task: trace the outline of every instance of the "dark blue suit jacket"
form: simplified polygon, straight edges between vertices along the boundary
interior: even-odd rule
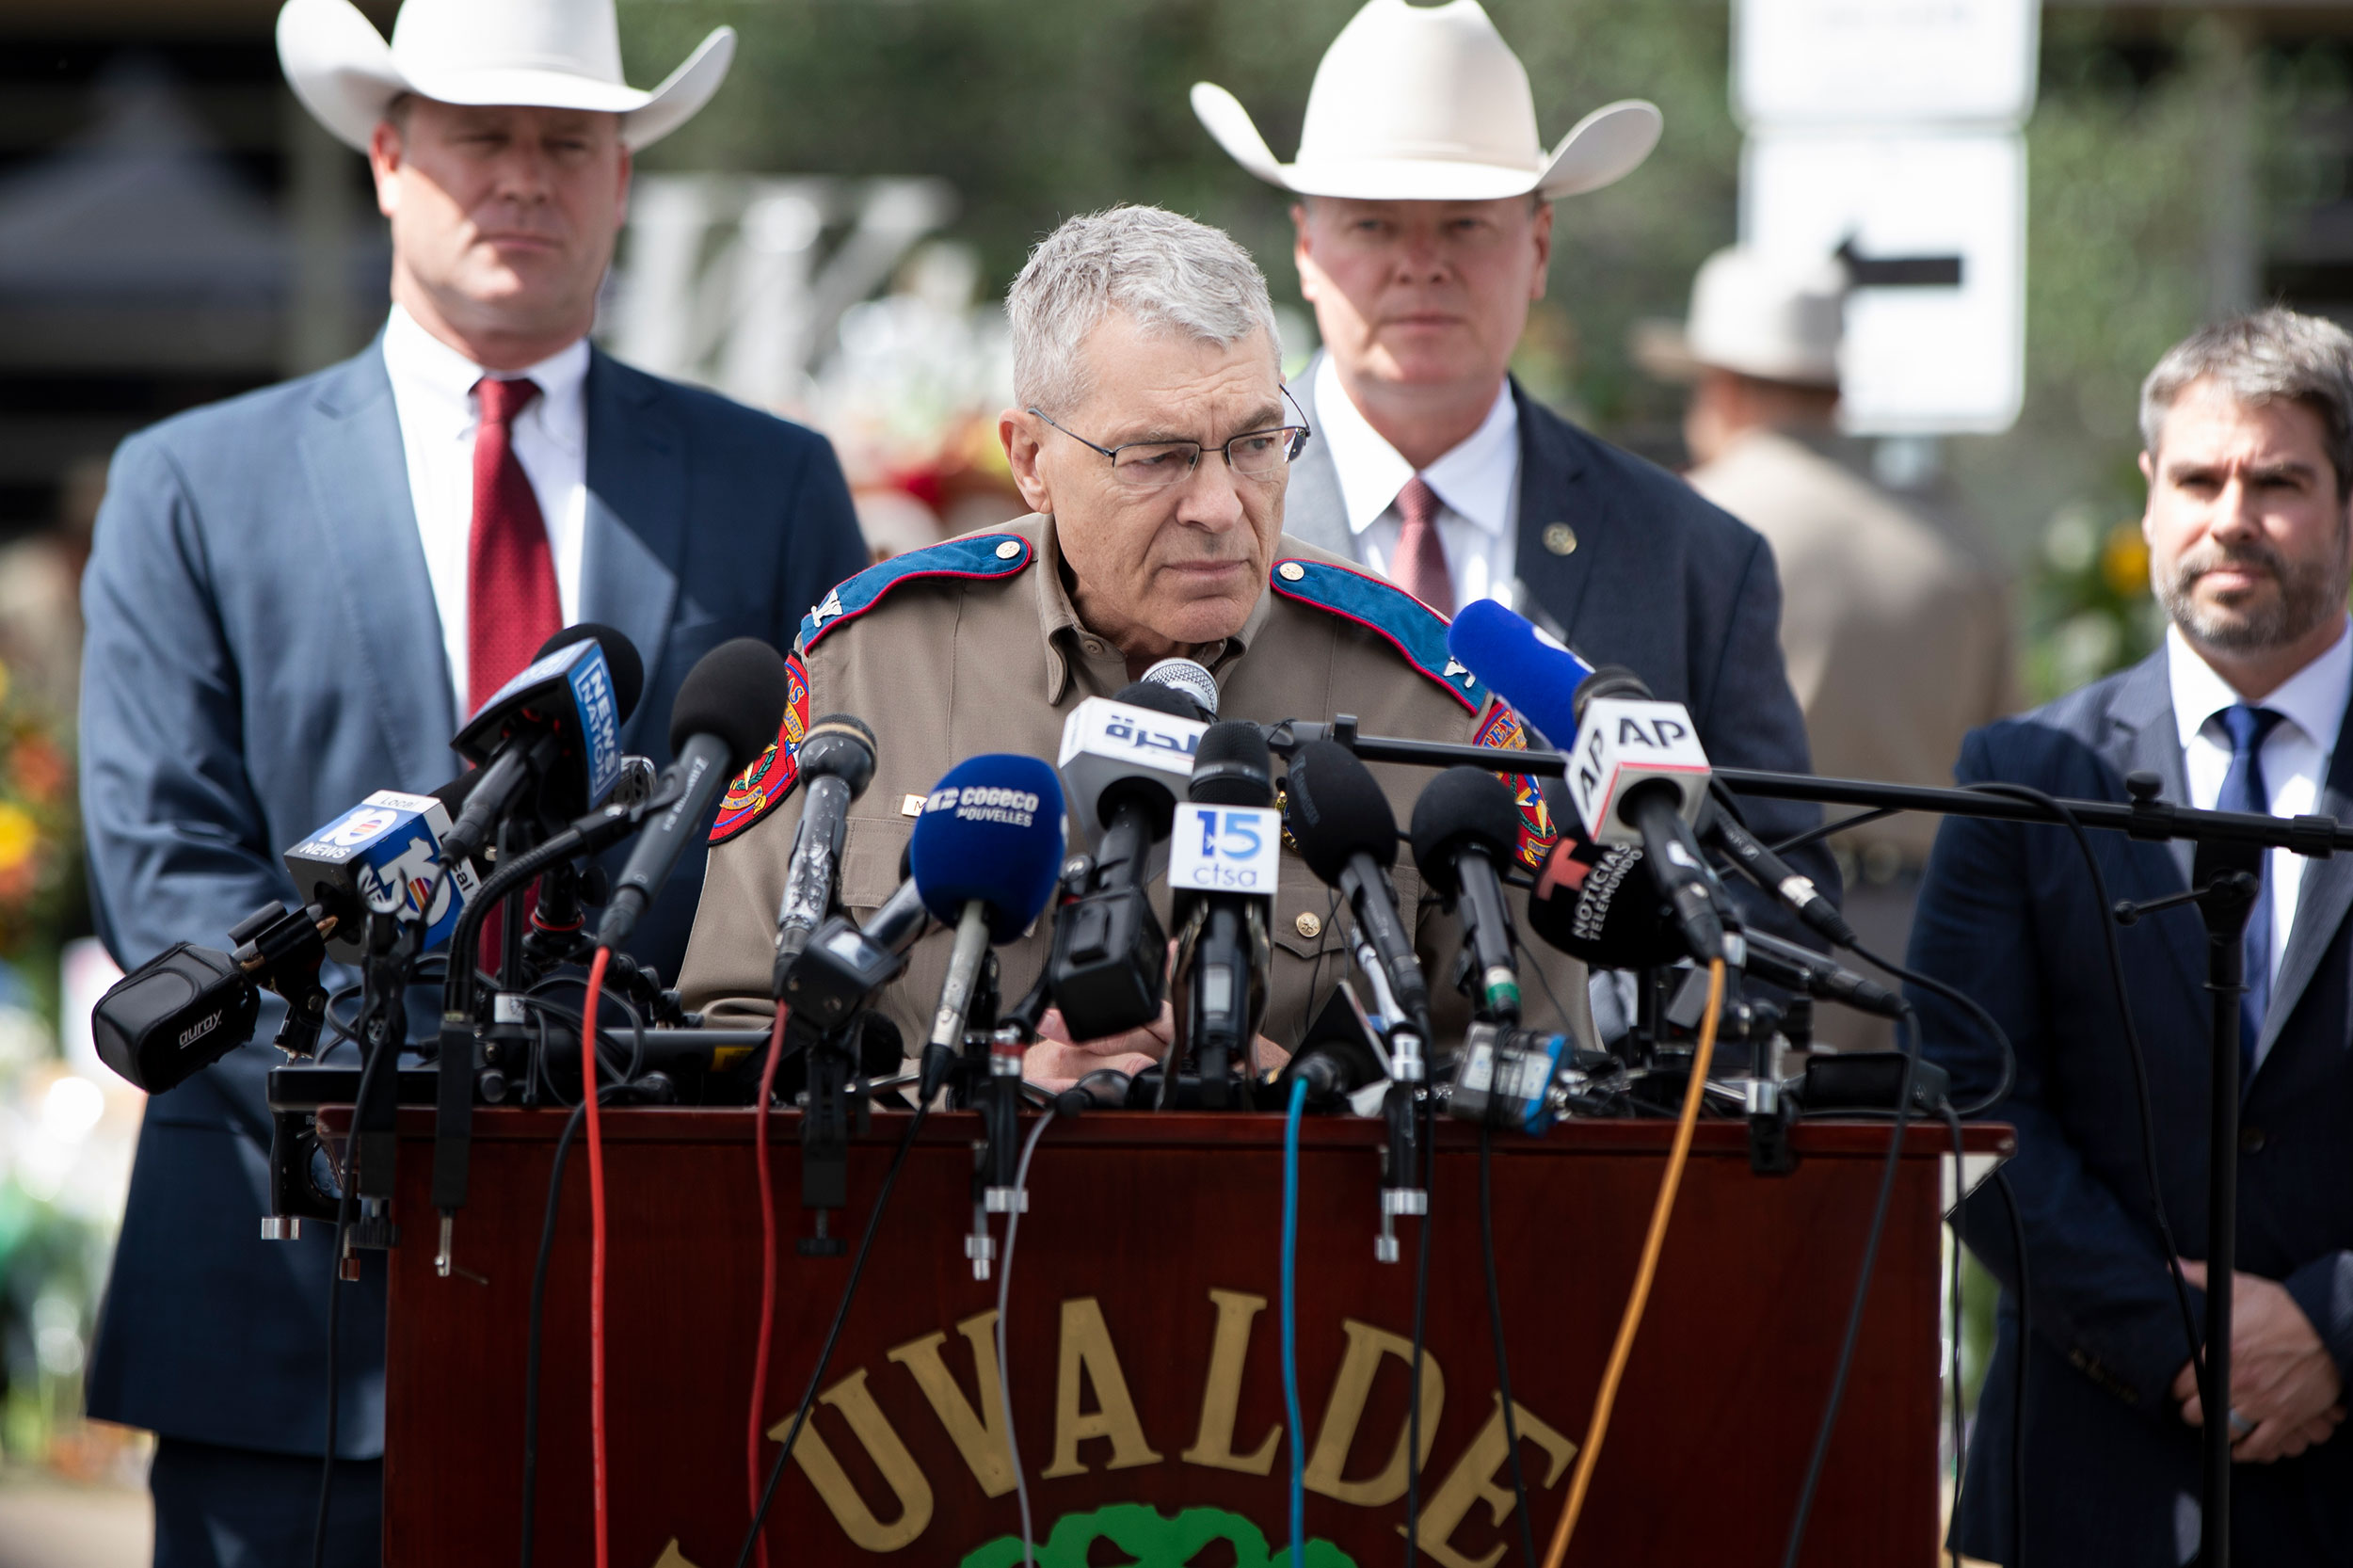
[[[461,771],[448,743],[458,723],[383,359],[375,346],[327,372],[182,415],[127,440],[115,456],[84,588],[88,635],[80,746],[91,886],[101,936],[126,968],[182,939],[219,947],[228,928],[263,903],[296,896],[279,855],[375,789],[428,790]],[[266,1014],[256,1040],[149,1105],[88,1386],[89,1413],[179,1438],[287,1453],[317,1453],[323,1428],[328,1240],[262,1242],[269,1124],[263,1096],[275,1015]],[[645,693],[621,735],[624,748],[667,762],[668,713],[680,680],[721,640],[753,634],[788,648],[804,612],[866,559],[836,456],[819,435],[708,393],[660,380],[596,354],[585,382],[588,503],[581,612],[626,632],[646,662]],[[381,1452],[383,1297],[380,1259],[371,1259],[342,1317],[339,1452],[359,1459]],[[696,854],[649,912],[635,951],[675,975],[701,881]]]
[[[1520,609],[1596,664],[1618,664],[1635,671],[1659,698],[1687,705],[1711,760],[1722,766],[1807,774],[1812,770],[1803,717],[1785,675],[1779,638],[1782,600],[1771,548],[1760,535],[1701,496],[1681,479],[1581,429],[1545,408],[1513,381],[1521,457],[1514,555],[1516,575],[1527,591]],[[1329,447],[1312,440],[1293,468],[1285,502],[1285,532],[1351,558],[1356,557]],[[1768,842],[1800,833],[1822,821],[1818,806],[1747,797],[1741,814]],[[1840,889],[1835,863],[1827,847],[1816,842],[1789,857],[1835,900]],[[1316,368],[1311,362],[1289,386],[1313,427]],[[1555,553],[1544,541],[1554,525],[1567,525],[1574,542],[1567,554]],[[1747,902],[1752,916],[1801,934],[1759,899]]]
[[[2034,1340],[2022,1348],[2015,1311],[2019,1271],[2000,1197],[1983,1188],[1965,1208],[1966,1240],[2005,1286],[1994,1362],[1986,1382],[1955,1537],[1964,1552],[1999,1560],[2008,1554],[2012,1512],[2023,1507],[2029,1552],[2040,1562],[2173,1565],[2189,1560],[2198,1539],[2199,1432],[2182,1422],[2169,1387],[2190,1355],[2152,1213],[2128,1060],[2103,945],[2100,909],[2075,844],[2060,827],[1952,820],[1940,832],[1919,904],[1909,962],[1973,995],[2007,1029],[2019,1055],[2015,1090],[1988,1114],[2019,1129],[2009,1177],[2024,1214]],[[2268,1051],[2244,1089],[2239,1162],[2238,1268],[2284,1282],[2353,1386],[2353,856],[2311,861],[2264,1027]],[[2203,929],[2195,908],[2182,908],[2120,930],[2126,983],[2147,1059],[2163,1200],[2185,1256],[2206,1256],[2209,1004]],[[1972,733],[1956,770],[1962,783],[2002,778],[2066,796],[2122,800],[2128,773],[2156,773],[2169,801],[2188,800],[2162,648],[2147,662],[2033,712]],[[2342,1432],[2297,1459],[2235,1467],[2234,1527],[2239,1560],[2268,1565],[2343,1563],[2353,1551],[2353,1439]],[[2146,900],[2187,888],[2189,849],[2092,833],[2111,897]],[[1929,1055],[1954,1071],[1958,1097],[1977,1098],[1994,1083],[1996,1049],[1955,1009],[1915,990]],[[2340,741],[2318,809],[2353,819],[2353,750]],[[2011,1391],[2019,1355],[2026,1369],[2027,1496],[2010,1495],[2009,1455],[2023,1423]]]

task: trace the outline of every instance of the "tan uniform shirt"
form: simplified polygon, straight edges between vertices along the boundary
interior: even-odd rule
[[[1888,493],[1788,434],[1757,429],[1689,475],[1694,488],[1764,535],[1772,548],[1785,595],[1781,639],[1791,685],[1804,712],[1814,769],[1820,776],[1932,786],[1947,785],[1965,733],[2013,710],[2009,616],[2000,586],[1955,545]],[[1940,818],[1910,812],[1838,836],[1858,856],[1887,845],[1912,867],[1924,863]]]
[[[875,777],[848,813],[840,876],[841,904],[863,920],[896,888],[913,824],[904,803],[922,798],[956,761],[988,751],[1056,758],[1065,716],[1083,698],[1112,696],[1130,680],[1122,652],[1081,624],[1064,588],[1051,519],[1033,516],[971,539],[1027,542],[1032,558],[1018,570],[997,576],[919,575],[902,580],[861,611],[857,579],[841,590],[852,610],[802,632],[811,714],[851,712],[870,724],[878,741]],[[1366,734],[1469,743],[1497,705],[1479,688],[1461,699],[1413,663],[1373,625],[1271,591],[1263,594],[1238,635],[1197,655],[1218,679],[1221,718],[1323,720],[1353,712]],[[769,1018],[775,923],[803,798],[797,791],[713,849],[680,984],[687,1006],[734,1026]],[[1299,1042],[1316,1008],[1353,968],[1335,896],[1287,849],[1273,913],[1273,969],[1263,1033],[1288,1049]],[[1442,1048],[1451,1048],[1469,1015],[1452,982],[1460,926],[1437,909],[1401,845],[1394,879],[1401,908],[1417,931]],[[1594,1044],[1582,966],[1530,939],[1524,1005],[1530,1027],[1562,1027],[1545,983],[1582,1045]],[[953,933],[936,928],[912,950],[908,969],[878,1000],[913,1051],[928,1032]],[[1049,952],[1049,920],[1042,919],[1022,940],[999,950],[1006,1001],[1029,989]],[[1270,587],[1290,587],[1284,562],[1338,567],[1399,601],[1387,614],[1432,614],[1351,563],[1284,537]],[[1374,764],[1402,828],[1430,771]],[[1152,893],[1164,927],[1169,906],[1164,881]]]

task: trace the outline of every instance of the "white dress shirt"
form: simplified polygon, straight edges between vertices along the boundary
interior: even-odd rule
[[[392,308],[381,344],[402,440],[411,499],[440,626],[459,721],[470,715],[468,641],[468,578],[473,504],[472,457],[480,408],[472,388],[488,372],[425,330],[397,303]],[[565,625],[578,620],[586,505],[584,380],[591,352],[584,338],[520,374],[537,383],[541,392],[513,424],[512,449],[530,482],[547,529]]]
[[[1510,606],[1514,600],[1516,517],[1520,462],[1516,407],[1506,380],[1483,423],[1468,437],[1419,472],[1442,504],[1437,522],[1458,606],[1491,598]],[[1335,464],[1344,508],[1359,561],[1388,577],[1402,525],[1396,496],[1417,471],[1367,421],[1349,397],[1333,360],[1327,353],[1321,358],[1312,394],[1317,412],[1316,439],[1326,442]]]
[[[2348,622],[2330,648],[2254,705],[2284,715],[2264,740],[2258,754],[2272,816],[2315,813],[2353,686],[2353,622]],[[2169,679],[2191,807],[2214,809],[2232,760],[2232,744],[2219,714],[2245,700],[2189,645],[2177,629],[2169,628],[2167,639]],[[2275,984],[2295,920],[2306,857],[2282,848],[2268,853],[2264,880],[2266,897],[2256,917],[2271,920],[2269,964]]]

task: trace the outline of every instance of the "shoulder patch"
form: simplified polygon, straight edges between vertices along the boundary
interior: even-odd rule
[[[797,747],[807,736],[809,723],[810,696],[801,659],[795,654],[787,656],[788,697],[777,738],[753,763],[730,781],[723,796],[710,837],[711,845],[722,844],[749,828],[785,800],[797,777]]]
[[[1541,869],[1559,837],[1536,778],[1527,774],[1497,776],[1512,790],[1521,819],[1518,852],[1522,866],[1531,871]],[[1475,745],[1508,750],[1527,750],[1526,727],[1515,711],[1498,700],[1480,725],[1472,740]]]
[[[899,554],[875,565],[837,585],[802,620],[797,641],[798,649],[805,654],[824,636],[874,608],[890,591],[911,581],[944,578],[994,579],[1014,575],[1028,568],[1035,554],[1030,542],[1016,533],[994,533],[955,539]]]
[[[1269,584],[1276,594],[1357,623],[1390,643],[1413,668],[1440,685],[1475,714],[1487,704],[1489,690],[1447,652],[1447,619],[1402,589],[1368,572],[1298,557],[1276,561]]]

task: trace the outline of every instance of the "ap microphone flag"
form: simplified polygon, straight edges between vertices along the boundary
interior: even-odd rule
[[[1040,759],[1010,754],[986,754],[968,759],[950,771],[925,800],[910,839],[910,870],[927,910],[945,924],[955,925],[969,903],[985,905],[990,942],[1000,944],[1016,940],[1043,910],[1056,884],[1064,850],[1064,796],[1053,768]]]

